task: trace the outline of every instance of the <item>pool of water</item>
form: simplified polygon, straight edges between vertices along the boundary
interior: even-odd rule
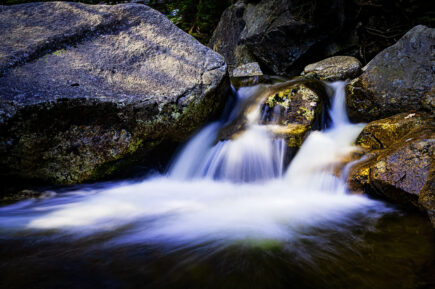
[[[417,213],[396,209],[374,221],[364,221],[364,216],[356,214],[352,215],[353,220],[339,230],[323,229],[321,225],[314,228],[300,229],[298,238],[283,240],[266,239],[210,240],[203,243],[182,246],[152,243],[109,245],[111,240],[124,231],[130,230],[129,225],[117,230],[74,239],[67,235],[61,236],[56,231],[34,232],[22,232],[6,237],[0,237],[0,288],[218,288],[389,288],[435,288],[435,233],[428,221]]]

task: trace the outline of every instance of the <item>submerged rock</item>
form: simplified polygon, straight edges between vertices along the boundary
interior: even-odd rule
[[[158,146],[182,142],[205,122],[220,113],[230,88],[224,59],[176,27],[163,15],[144,5],[126,4],[112,6],[57,2],[5,6],[0,6],[0,70],[3,75],[0,79],[0,175],[3,180],[12,177],[37,180],[58,184],[71,184],[100,179],[135,163],[167,155],[168,152],[155,153]]]
[[[350,119],[357,122],[367,122],[411,110],[433,110],[435,106],[435,94],[434,85],[435,81],[433,51],[435,43],[435,29],[420,25],[410,30],[394,45],[386,49],[380,53],[363,68],[364,72],[360,77],[355,79],[346,87],[347,97],[347,109]]]
[[[351,79],[357,77],[361,72],[361,64],[359,60],[354,57],[348,56],[334,56],[312,64],[307,65],[304,69],[303,74],[306,76],[311,75],[320,79],[329,81],[333,81]]]
[[[435,226],[435,190],[433,190],[434,176],[434,162],[435,134],[433,130],[433,119],[425,114],[413,113],[408,115],[402,114],[373,122],[367,125],[358,138],[357,144],[370,150],[361,161],[351,168],[348,178],[350,189],[355,192],[365,192],[378,195],[401,204],[409,204],[426,211]]]

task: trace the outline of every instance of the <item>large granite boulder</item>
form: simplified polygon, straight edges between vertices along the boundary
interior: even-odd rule
[[[218,25],[208,45],[224,56],[231,70],[245,63],[257,61],[264,67],[266,72],[278,75],[288,75],[295,69],[295,65],[304,60],[314,56],[318,51],[314,52],[316,46],[324,46],[324,42],[338,35],[344,24],[344,1],[338,0],[314,1],[263,0],[259,1],[239,1],[230,7],[224,12]]]
[[[57,184],[71,184],[100,179],[134,163],[165,155],[170,152],[156,152],[156,147],[181,142],[208,120],[220,113],[230,88],[224,58],[179,29],[160,13],[144,5],[126,4],[112,6],[100,5],[93,6],[76,3],[53,2],[49,3],[33,3],[10,6],[0,6],[0,139],[0,175],[3,180],[13,177],[37,180]]]
[[[394,45],[387,48],[380,53],[363,68],[364,72],[360,77],[355,79],[346,87],[347,97],[347,109],[350,119],[357,122],[367,122],[411,110],[433,110],[435,106],[435,75],[434,71],[435,65],[434,51],[435,43],[435,29],[420,25],[410,30]]]
[[[412,113],[408,114],[402,114],[369,123],[357,139],[357,144],[369,150],[364,158],[350,169],[348,180],[351,191],[358,192],[365,192],[381,196],[394,202],[411,205],[426,211],[435,226],[435,189],[433,191],[435,170],[434,163],[435,134],[433,130],[434,120],[427,114]]]

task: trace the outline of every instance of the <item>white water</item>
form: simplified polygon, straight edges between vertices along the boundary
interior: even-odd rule
[[[256,106],[253,111],[250,111],[247,116],[247,129],[244,133],[233,140],[220,141],[216,145],[215,142],[219,129],[219,123],[212,123],[195,136],[182,151],[172,166],[169,171],[169,177],[187,181],[189,180],[201,178],[235,182],[247,182],[260,181],[282,176],[284,168],[283,163],[285,151],[285,142],[281,140],[272,139],[268,131],[265,126],[258,125],[260,118],[260,107]],[[232,113],[231,119],[235,118],[241,111],[242,103],[246,101],[260,89],[256,87],[247,87],[239,89],[238,96],[238,100]]]
[[[331,113],[333,123],[331,128],[322,132],[312,132],[307,139],[287,170],[283,166],[286,144],[281,140],[273,140],[267,131],[259,124],[259,107],[248,114],[248,129],[236,139],[215,143],[221,123],[212,123],[201,131],[188,143],[170,168],[168,175],[155,176],[136,183],[117,183],[98,188],[61,193],[47,199],[28,201],[0,208],[0,233],[48,230],[77,237],[95,233],[120,229],[113,243],[166,242],[172,244],[190,244],[213,240],[237,240],[249,238],[287,240],[298,238],[302,231],[318,228],[336,230],[355,221],[355,214],[374,220],[382,213],[389,210],[381,203],[362,196],[347,194],[345,183],[333,175],[333,166],[355,148],[351,145],[362,127],[348,123],[344,108],[343,83],[330,84],[335,91]],[[241,103],[261,88],[255,87],[239,89],[239,99],[232,114],[236,115]]]

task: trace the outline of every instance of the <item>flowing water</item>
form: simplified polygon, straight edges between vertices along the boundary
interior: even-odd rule
[[[355,149],[352,144],[363,126],[349,123],[344,108],[344,82],[330,84],[333,91],[330,115],[332,122],[327,130],[311,132],[288,167],[285,160],[287,154],[285,140],[273,138],[266,125],[260,125],[262,117],[258,102],[274,87],[263,85],[239,89],[231,113],[222,121],[209,124],[188,142],[173,161],[167,174],[151,176],[143,180],[91,185],[47,195],[43,198],[27,200],[0,208],[0,288],[430,288],[435,285],[434,254],[435,235],[429,223],[421,216],[367,197],[348,193],[343,179],[334,175],[334,167]],[[246,129],[233,139],[219,140],[218,134],[221,128],[245,113]]]

